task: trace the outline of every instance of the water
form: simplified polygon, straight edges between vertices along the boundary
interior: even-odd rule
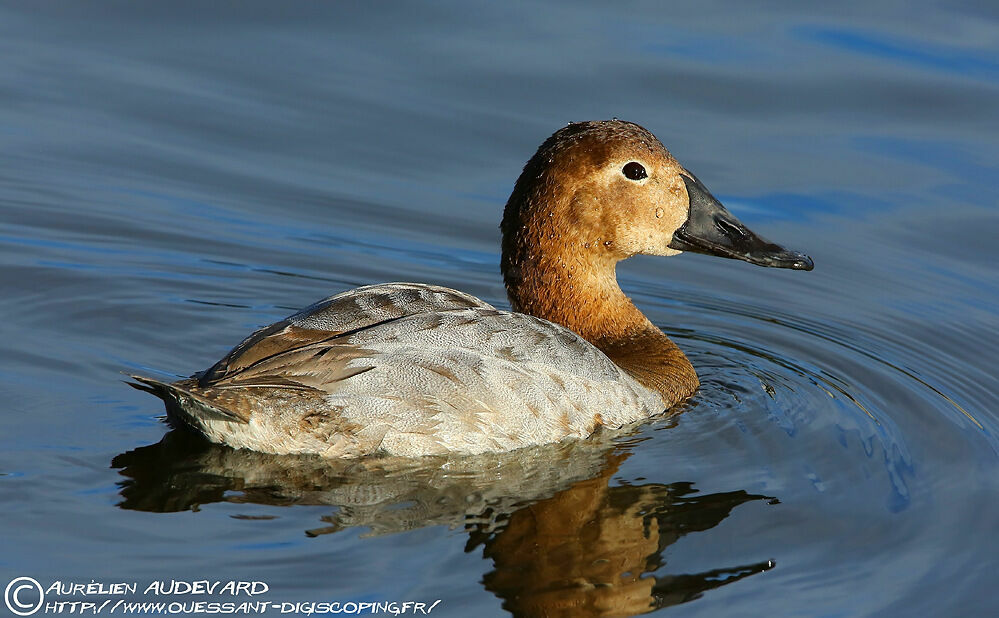
[[[155,5],[9,3],[0,10],[0,305],[4,319],[0,384],[5,403],[0,434],[0,585],[20,575],[41,581],[261,580],[273,601],[441,601],[435,616],[638,614],[659,607],[680,615],[975,615],[993,613],[999,449],[996,239],[999,235],[999,13],[986,5],[924,6],[886,2],[814,9],[792,2],[731,6],[441,4],[421,9],[241,3],[239,8],[174,2]],[[648,126],[750,228],[815,258],[813,273],[779,271],[703,256],[633,259],[619,269],[623,287],[688,353],[704,385],[679,416],[640,426],[631,433],[470,462],[332,464],[230,451],[167,430],[159,402],[122,384],[120,371],[179,376],[208,367],[249,331],[323,297],[358,285],[403,279],[449,285],[505,305],[497,264],[499,214],[520,168],[542,139],[567,121],[616,116]]]

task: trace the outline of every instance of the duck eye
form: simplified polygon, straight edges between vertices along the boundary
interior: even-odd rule
[[[640,163],[632,161],[628,163],[623,167],[622,172],[624,176],[633,181],[637,181],[648,177],[646,170]]]

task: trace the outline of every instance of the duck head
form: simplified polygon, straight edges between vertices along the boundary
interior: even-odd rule
[[[785,249],[752,233],[712,196],[702,183],[675,160],[654,135],[636,124],[616,120],[568,124],[548,138],[526,165],[508,201],[501,226],[503,234],[502,271],[513,309],[561,324],[594,344],[619,366],[645,386],[660,393],[667,407],[690,395],[698,386],[697,374],[681,350],[630,301],[616,281],[616,263],[637,254],[671,256],[686,250],[738,259],[765,266],[810,270],[813,262],[803,254]]]
[[[668,256],[687,251],[743,260],[757,265],[810,271],[814,264],[807,255],[783,248],[751,232],[717,200],[697,178],[678,163],[654,135],[637,124],[618,120],[571,123],[547,139],[525,167],[506,206],[502,227],[504,235],[503,265],[508,284],[522,274],[522,270],[536,265],[563,271],[561,276],[583,276],[582,269],[604,262],[614,263],[636,254]],[[571,259],[577,264],[543,264]]]

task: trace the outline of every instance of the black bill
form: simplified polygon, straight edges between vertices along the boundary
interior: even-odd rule
[[[754,234],[729,212],[711,194],[696,177],[680,174],[686,185],[690,201],[688,220],[674,234],[669,246],[674,249],[743,260],[757,265],[809,271],[813,269],[813,261],[807,255],[786,249]]]

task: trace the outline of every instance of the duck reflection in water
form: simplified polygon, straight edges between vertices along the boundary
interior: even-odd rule
[[[276,456],[210,444],[182,430],[173,430],[158,443],[121,454],[111,462],[128,479],[119,483],[122,509],[161,512],[192,510],[211,502],[253,503],[271,505],[331,505],[337,512],[321,519],[325,525],[305,532],[313,537],[355,527],[368,529],[367,535],[383,535],[437,524],[468,531],[467,552],[481,550],[495,567],[484,576],[484,586],[503,600],[503,607],[517,616],[610,616],[639,614],[700,598],[704,592],[772,568],[772,561],[716,568],[705,572],[677,575],[649,575],[665,570],[664,550],[683,536],[715,528],[737,506],[755,499],[775,503],[775,498],[738,491],[700,495],[690,482],[611,485],[611,480],[630,453],[631,444],[610,432],[582,440],[479,456],[333,461],[311,457]]]

